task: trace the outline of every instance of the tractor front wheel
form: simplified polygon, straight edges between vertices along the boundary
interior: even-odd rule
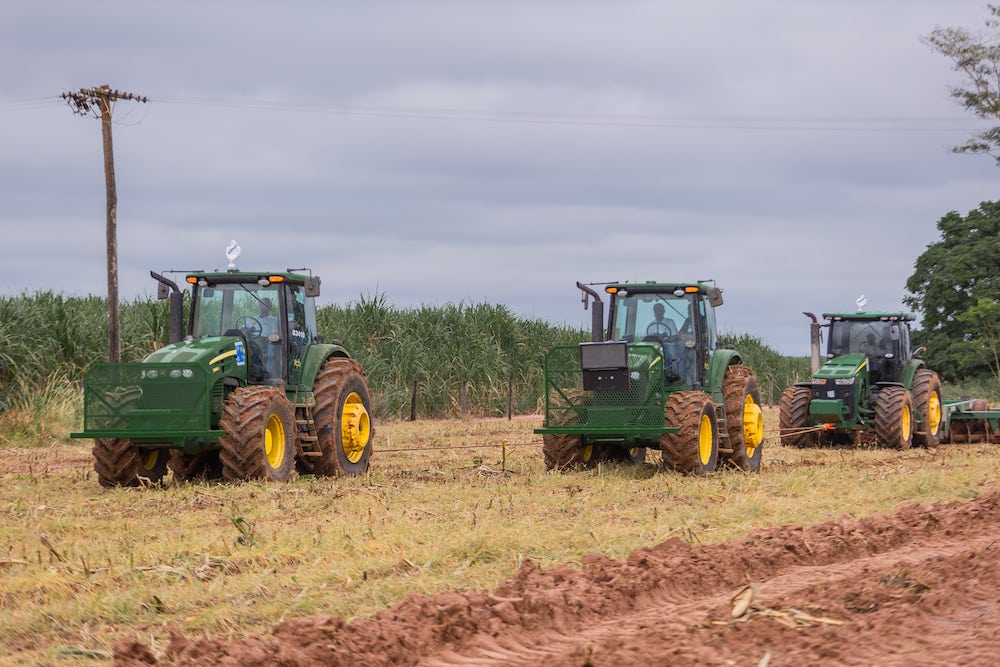
[[[664,434],[660,441],[664,466],[679,472],[703,475],[713,472],[716,468],[719,454],[719,438],[716,411],[711,396],[704,392],[696,391],[680,391],[672,394],[664,409],[664,418],[665,426],[678,428],[678,432]]]
[[[728,366],[725,376],[723,388],[726,412],[726,430],[731,451],[724,457],[734,466],[745,471],[756,472],[760,469],[762,455],[764,430],[759,388],[754,373],[748,366]]]
[[[912,446],[913,435],[912,400],[908,391],[904,387],[888,386],[879,390],[876,406],[875,425],[876,434],[879,440],[886,446],[893,449],[908,449]]]
[[[219,428],[226,433],[219,440],[223,478],[230,481],[260,479],[275,481],[287,481],[291,475],[295,459],[295,424],[293,410],[283,392],[276,387],[252,386],[235,389],[226,400]]]
[[[579,467],[594,467],[599,462],[604,460],[604,450],[602,445],[582,445],[582,436],[576,434],[543,434],[543,453],[546,471],[554,470],[559,471]]]
[[[812,391],[810,387],[792,386],[785,390],[780,400],[779,417],[779,430],[782,445],[799,448],[812,447],[818,445],[817,431],[806,431],[809,426],[809,409],[812,398]]]
[[[933,447],[940,443],[941,434],[942,412],[941,383],[937,374],[931,370],[922,368],[917,371],[911,386],[911,396],[914,409],[920,414],[920,419],[913,437],[913,444],[919,446]]]
[[[154,484],[162,480],[167,471],[167,451],[159,449],[139,449],[127,438],[100,438],[95,440],[92,451],[95,459],[95,470],[101,485],[109,488],[118,486],[133,487],[145,484]]]
[[[366,379],[361,365],[356,360],[340,357],[331,357],[324,362],[316,376],[314,391],[316,403],[313,414],[319,456],[310,456],[304,451],[298,460],[301,471],[321,476],[352,476],[362,474],[368,470],[374,434],[371,401]]]

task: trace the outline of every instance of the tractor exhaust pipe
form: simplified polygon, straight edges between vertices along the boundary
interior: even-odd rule
[[[604,339],[603,320],[604,322],[604,305],[599,294],[588,286],[578,282],[576,284],[579,289],[583,291],[582,300],[585,311],[588,307],[588,294],[593,300],[592,321],[592,342],[602,342]]]
[[[810,330],[811,367],[813,375],[820,368],[820,348],[821,344],[820,337],[820,325],[815,314],[808,312],[803,312],[803,314],[811,319]]]
[[[181,341],[184,337],[183,314],[183,295],[176,283],[151,270],[150,275],[159,283],[157,296],[158,300],[169,299],[169,312],[168,316],[169,328],[169,343],[175,343]]]

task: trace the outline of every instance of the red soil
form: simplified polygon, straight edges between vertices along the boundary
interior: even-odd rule
[[[624,563],[593,554],[578,567],[542,569],[530,562],[495,591],[415,596],[371,618],[349,622],[330,616],[295,618],[277,625],[269,635],[238,639],[174,637],[161,664],[256,666],[475,665],[544,665],[548,667],[655,665],[1000,665],[1000,491],[967,502],[903,506],[889,516],[876,514],[859,520],[845,518],[808,527],[788,526],[756,531],[737,543],[691,546],[677,539],[634,552]],[[124,640],[116,648],[116,666],[158,664],[148,646]]]

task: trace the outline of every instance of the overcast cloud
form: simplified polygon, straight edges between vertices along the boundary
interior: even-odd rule
[[[68,294],[105,294],[105,196],[100,122],[73,115],[59,94],[102,84],[151,98],[147,105],[120,101],[113,112],[122,298],[155,294],[149,269],[209,269],[225,266],[224,245],[233,238],[243,247],[240,269],[310,268],[324,279],[321,303],[343,303],[381,292],[397,307],[464,301],[502,303],[520,315],[574,325],[586,325],[575,281],[715,279],[726,295],[718,316],[724,331],[755,334],[784,354],[807,355],[806,311],[850,310],[863,292],[871,309],[899,309],[914,260],[937,237],[936,222],[949,211],[966,212],[997,196],[997,169],[988,157],[954,155],[949,151],[983,126],[947,95],[962,79],[920,39],[938,26],[980,29],[987,16],[986,3],[963,0],[548,1],[266,2],[35,2],[6,2],[0,12],[0,224],[3,230],[0,294],[51,290]]]

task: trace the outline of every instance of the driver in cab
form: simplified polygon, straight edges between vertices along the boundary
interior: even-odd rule
[[[654,320],[647,326],[646,335],[650,335],[664,338],[676,335],[677,332],[676,325],[673,320],[664,317],[665,309],[663,303],[656,303],[653,307]]]

